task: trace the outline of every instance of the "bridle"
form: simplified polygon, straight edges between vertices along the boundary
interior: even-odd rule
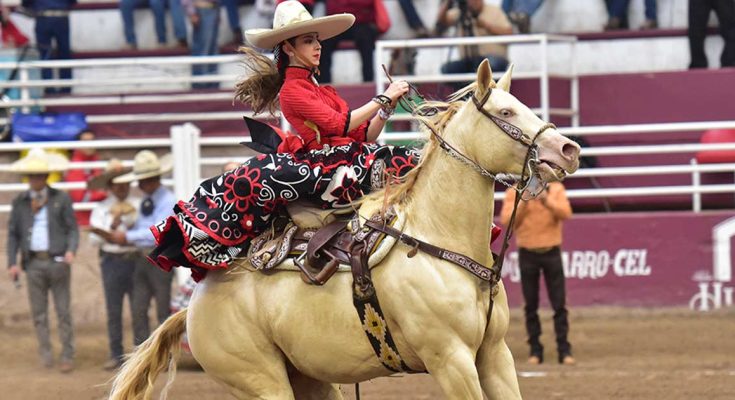
[[[500,118],[489,113],[484,107],[492,92],[492,86],[486,90],[482,98],[478,100],[474,93],[471,95],[473,103],[481,114],[492,121],[497,127],[515,141],[520,143],[527,148],[520,180],[517,185],[507,179],[507,174],[497,174],[487,170],[477,162],[464,154],[448,142],[429,124],[422,121],[439,143],[440,147],[450,156],[466,164],[480,174],[515,190],[520,197],[528,187],[532,176],[537,173],[537,166],[540,162],[537,140],[548,129],[557,129],[553,123],[544,123],[532,138],[520,128]],[[424,117],[436,114],[436,109],[425,109],[404,97],[399,100],[400,105],[414,114]],[[426,100],[413,85],[409,83],[409,95],[418,97],[422,102]],[[536,193],[530,196],[535,197]]]
[[[480,100],[472,93],[472,101],[479,112],[490,120],[512,139],[524,145],[527,149],[520,180],[516,186],[499,175],[489,171],[464,154],[449,143],[438,133],[434,127],[423,119],[418,119],[428,128],[432,135],[439,143],[440,147],[452,157],[466,164],[482,175],[513,189],[516,191],[512,213],[505,234],[500,253],[496,255],[491,270],[491,303],[488,313],[488,327],[492,310],[492,300],[497,292],[505,256],[513,230],[518,206],[534,174],[537,174],[536,168],[540,162],[539,158],[537,140],[546,130],[557,128],[551,123],[546,123],[537,131],[533,139],[520,128],[504,120],[489,113],[484,107],[493,91],[490,86]],[[422,103],[426,100],[413,85],[409,83],[409,96],[402,97],[398,101],[402,107],[415,115],[426,117],[434,115],[439,111],[435,108],[422,107],[409,97],[416,95]],[[392,83],[392,79],[383,65],[383,67],[388,78]],[[532,198],[537,194],[531,194]]]

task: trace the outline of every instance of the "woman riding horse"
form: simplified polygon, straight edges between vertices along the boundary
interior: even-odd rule
[[[278,147],[279,152],[255,156],[233,170],[203,182],[189,202],[180,201],[174,209],[175,214],[152,228],[158,245],[149,258],[166,271],[175,266],[190,267],[196,281],[204,277],[207,270],[227,268],[238,254],[247,249],[251,239],[268,227],[274,216],[282,212],[286,203],[304,198],[324,208],[345,206],[371,190],[382,187],[385,176],[403,176],[417,164],[420,152],[409,148],[374,144],[392,112],[398,99],[408,92],[409,85],[404,81],[392,83],[385,92],[353,111],[331,86],[319,86],[316,79],[321,53],[321,41],[335,36],[348,29],[356,18],[350,14],[313,18],[298,1],[284,1],[275,10],[273,29],[246,30],[246,39],[255,47],[274,50],[274,61],[248,48],[240,48],[246,56],[244,64],[253,74],[236,85],[236,98],[252,107],[255,112],[275,111],[279,102],[281,111],[298,136],[279,133],[285,139]]]

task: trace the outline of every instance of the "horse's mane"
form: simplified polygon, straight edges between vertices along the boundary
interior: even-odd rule
[[[404,202],[408,197],[424,164],[439,147],[439,142],[432,132],[442,135],[447,125],[465,103],[466,96],[474,91],[477,83],[473,83],[449,95],[447,102],[435,100],[428,101],[418,106],[414,113],[417,119],[421,124],[421,131],[428,135],[428,139],[422,150],[422,155],[419,164],[402,178],[400,180],[393,176],[384,176],[385,187],[363,198],[360,202],[369,200],[382,199],[385,207]]]

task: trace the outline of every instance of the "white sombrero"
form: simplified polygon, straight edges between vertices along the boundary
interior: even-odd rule
[[[132,172],[132,167],[125,167],[119,159],[113,158],[107,164],[104,172],[91,178],[87,183],[87,189],[94,190],[105,189],[110,181],[120,176]]]
[[[280,43],[288,39],[307,33],[316,32],[320,40],[329,39],[349,29],[355,21],[354,15],[347,13],[316,18],[313,18],[300,2],[293,0],[281,2],[276,8],[273,23],[273,29],[252,29],[245,31],[245,36],[248,42],[255,47],[266,49],[272,49]]]
[[[117,177],[112,180],[113,183],[127,183],[162,175],[173,170],[173,161],[170,154],[167,154],[160,158],[153,152],[149,150],[143,150],[138,152],[134,158],[134,164],[132,172]]]
[[[44,174],[61,171],[68,169],[69,161],[63,156],[59,154],[47,152],[40,148],[34,148],[24,157],[11,164],[10,171],[21,174]]]

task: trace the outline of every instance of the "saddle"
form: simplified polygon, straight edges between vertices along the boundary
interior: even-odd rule
[[[283,267],[284,262],[290,260],[293,266],[301,272],[302,279],[308,284],[323,285],[343,266],[343,270],[349,268],[357,277],[368,272],[368,258],[376,249],[386,234],[362,224],[359,215],[351,210],[321,210],[297,203],[287,206],[290,219],[280,218],[275,220],[270,229],[252,240],[247,256],[250,265],[256,270],[264,272],[280,269],[289,269],[290,263]],[[378,214],[368,219],[372,222],[390,225],[396,221],[396,213],[390,212],[383,216]]]

